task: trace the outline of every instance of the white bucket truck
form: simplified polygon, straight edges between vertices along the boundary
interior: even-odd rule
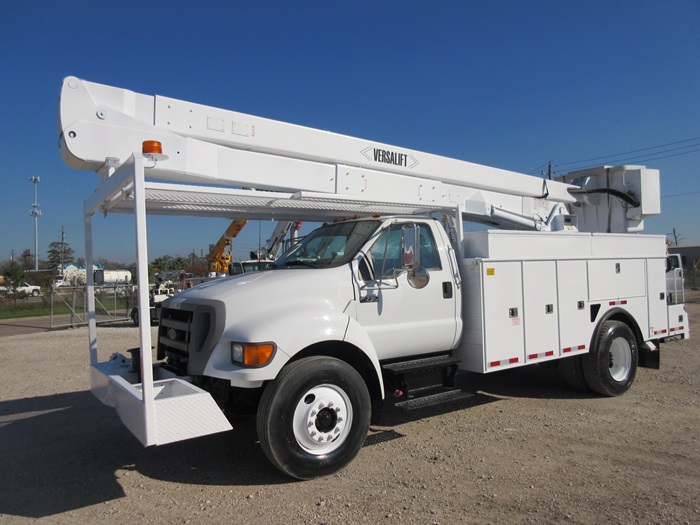
[[[133,362],[120,355],[100,362],[89,281],[90,346],[93,393],[112,407],[144,445],[156,445],[231,429],[222,411],[254,407],[261,447],[274,466],[301,480],[328,474],[345,466],[361,450],[369,425],[387,401],[409,408],[456,400],[467,394],[453,386],[458,369],[486,373],[537,363],[557,364],[574,381],[600,395],[615,396],[630,388],[638,366],[659,367],[660,344],[670,338],[689,337],[685,306],[667,301],[664,237],[639,235],[645,218],[660,212],[659,172],[639,166],[604,167],[570,174],[553,181],[159,96],[148,96],[71,77],[64,80],[60,106],[61,152],[69,166],[99,172],[102,182],[85,203],[87,262],[92,265],[92,214],[97,213],[134,213],[140,306],[147,307],[147,214],[328,222],[275,262],[274,269],[216,280],[179,293],[163,303],[154,366],[149,327],[140,326],[140,357]],[[498,229],[464,233],[464,221],[474,221]]]

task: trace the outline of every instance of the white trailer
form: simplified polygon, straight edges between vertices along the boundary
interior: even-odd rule
[[[88,282],[89,330],[93,394],[116,409],[127,427],[146,445],[156,445],[231,429],[219,406],[234,409],[256,406],[259,441],[270,462],[291,476],[305,479],[338,471],[359,452],[372,419],[377,420],[386,401],[408,409],[458,399],[467,394],[453,386],[458,369],[487,373],[533,363],[556,363],[579,384],[601,395],[619,395],[633,383],[637,366],[658,367],[661,342],[690,335],[684,305],[667,301],[664,237],[639,235],[645,219],[660,212],[659,173],[640,166],[603,167],[570,174],[554,181],[158,96],[153,97],[69,77],[64,81],[60,107],[61,152],[68,165],[98,172],[102,182],[85,203],[87,265],[92,263],[92,215],[97,212],[135,214],[140,308],[147,306],[146,214],[317,221],[353,216],[318,228],[275,262],[273,270],[216,280],[179,293],[163,303],[155,366],[152,361],[150,329],[140,326],[140,358],[132,361],[118,354],[106,363],[98,360],[92,281]],[[499,229],[464,234],[464,220],[480,222]]]
[[[120,284],[125,285],[131,283],[132,277],[131,271],[127,270],[95,270],[94,275],[94,280],[96,284],[105,285],[116,285]]]

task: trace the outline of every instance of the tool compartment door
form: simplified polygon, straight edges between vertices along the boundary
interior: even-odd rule
[[[665,276],[665,268],[666,262],[662,259],[647,259],[648,313],[649,321],[647,338],[657,339],[666,335],[669,329],[669,321],[667,303],[667,294]]]
[[[559,308],[559,323],[561,354],[562,357],[588,351],[592,332],[590,316],[588,306],[588,288],[587,261],[557,261],[557,269]]]
[[[556,273],[556,263],[552,261],[523,261],[523,268],[525,356],[527,362],[539,362],[559,357],[559,333]]]
[[[484,259],[482,267],[485,356],[485,371],[493,371],[523,364],[525,356],[524,345],[523,308],[522,262],[490,262]]]

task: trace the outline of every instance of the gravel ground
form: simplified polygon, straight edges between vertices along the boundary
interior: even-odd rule
[[[463,374],[460,379],[480,394],[456,410],[435,411],[408,417],[390,413],[381,426],[373,427],[359,456],[341,473],[307,482],[292,481],[269,465],[256,441],[254,419],[234,422],[234,431],[146,450],[122,425],[113,409],[101,405],[89,392],[86,328],[0,338],[0,523],[150,523],[323,524],[518,524],[522,523],[583,524],[700,524],[700,344],[694,339],[663,345],[661,371],[640,369],[632,389],[619,398],[603,398],[570,390],[553,371],[532,367],[486,376]],[[125,325],[98,328],[102,356],[138,345],[137,328]],[[687,304],[692,329],[700,318],[700,294],[692,291]]]

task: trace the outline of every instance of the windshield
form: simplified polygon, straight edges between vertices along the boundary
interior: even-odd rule
[[[379,226],[380,221],[359,221],[332,224],[321,227],[305,237],[302,242],[275,262],[275,267],[280,268],[299,266],[303,267],[326,268],[339,266],[348,263]]]

